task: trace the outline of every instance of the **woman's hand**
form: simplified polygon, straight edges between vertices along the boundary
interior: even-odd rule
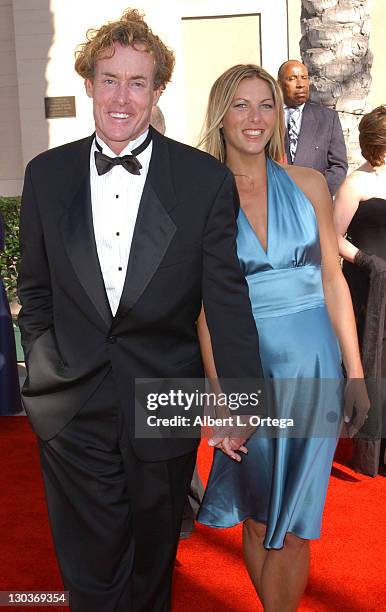
[[[248,440],[245,438],[237,438],[227,435],[224,437],[213,437],[208,440],[208,445],[217,448],[221,450],[232,459],[238,462],[242,461],[241,455],[234,451],[239,451],[244,454],[248,454],[248,449],[246,448],[245,443]]]
[[[209,446],[213,446],[218,448],[235,461],[240,462],[242,458],[238,451],[244,454],[248,454],[248,448],[244,445],[257,429],[256,425],[251,425],[248,415],[238,415],[238,424],[230,425],[232,426],[214,428],[213,434],[208,442]]]
[[[362,427],[368,417],[368,412],[370,408],[370,402],[364,378],[353,378],[347,380],[347,381],[344,393],[344,420],[348,437],[353,437]]]

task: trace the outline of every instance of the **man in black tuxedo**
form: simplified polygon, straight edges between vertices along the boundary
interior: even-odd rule
[[[76,70],[85,80],[87,94],[92,98],[96,135],[40,154],[27,165],[21,212],[20,324],[29,374],[23,392],[25,406],[39,441],[51,524],[65,588],[69,590],[73,612],[165,612],[170,610],[171,580],[183,508],[196,459],[197,439],[153,440],[134,437],[134,378],[195,378],[204,376],[195,324],[203,301],[212,341],[217,370],[220,377],[259,377],[260,369],[257,334],[235,247],[237,205],[233,178],[228,170],[212,157],[164,137],[149,126],[151,110],[171,76],[174,60],[172,52],[152,33],[137,11],[128,9],[120,20],[93,31],[77,55]]]
[[[334,196],[338,188],[345,178],[348,169],[346,148],[338,113],[328,108],[309,101],[309,79],[307,67],[297,60],[290,60],[279,66],[278,79],[282,89],[285,104],[284,108],[286,124],[285,146],[288,163],[316,169],[324,175],[328,184],[331,196]]]

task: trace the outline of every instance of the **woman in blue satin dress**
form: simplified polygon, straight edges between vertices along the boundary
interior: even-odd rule
[[[239,65],[228,70],[217,79],[211,91],[202,142],[203,148],[227,164],[235,176],[241,206],[238,218],[238,256],[248,284],[251,304],[260,340],[260,352],[265,378],[276,381],[335,381],[334,393],[311,393],[315,401],[303,402],[300,413],[305,424],[320,423],[337,422],[330,433],[300,437],[263,437],[258,430],[247,440],[229,435],[209,442],[217,447],[209,480],[198,521],[212,527],[229,527],[243,521],[243,550],[247,570],[265,610],[269,612],[284,612],[296,610],[307,582],[309,567],[309,540],[319,537],[321,520],[338,431],[339,397],[335,394],[342,377],[341,356],[349,379],[363,379],[350,294],[340,269],[336,238],[332,222],[331,200],[324,177],[312,169],[282,165],[284,128],[281,92],[275,80],[259,66]],[[368,409],[368,397],[363,385],[350,381],[345,390],[346,422],[350,420],[350,434],[361,427]],[[216,373],[204,312],[198,323],[207,377],[216,378]],[[291,393],[284,384],[281,409],[291,417]]]

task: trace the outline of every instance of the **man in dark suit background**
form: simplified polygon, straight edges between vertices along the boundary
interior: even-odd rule
[[[290,60],[279,66],[278,79],[283,92],[286,127],[285,146],[288,163],[313,168],[321,172],[326,178],[331,195],[333,197],[345,177],[348,169],[346,148],[341,126],[337,112],[323,106],[309,102],[309,78],[306,66],[297,60]]]
[[[86,93],[92,98],[96,135],[40,154],[27,165],[21,212],[20,324],[29,375],[23,390],[24,404],[39,441],[51,526],[65,588],[70,591],[70,609],[79,612],[169,612],[171,581],[183,507],[195,465],[197,439],[157,440],[134,437],[134,378],[199,378],[204,376],[195,323],[203,301],[219,377],[260,377],[257,334],[245,282],[237,258],[235,246],[237,203],[233,178],[227,168],[208,155],[168,139],[149,127],[151,111],[172,74],[174,54],[152,33],[137,11],[128,9],[120,20],[88,33],[88,40],[77,53],[76,70],[85,79]],[[233,441],[236,451],[243,441]]]

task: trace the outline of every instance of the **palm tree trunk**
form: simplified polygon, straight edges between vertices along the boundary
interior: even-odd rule
[[[311,83],[311,99],[315,102],[325,105],[338,111],[346,141],[350,171],[361,163],[357,126],[363,114],[368,110],[366,106],[371,83],[371,75],[372,55],[369,49],[370,19],[371,0],[302,0],[301,19],[302,37],[300,43],[301,56],[309,71]]]

